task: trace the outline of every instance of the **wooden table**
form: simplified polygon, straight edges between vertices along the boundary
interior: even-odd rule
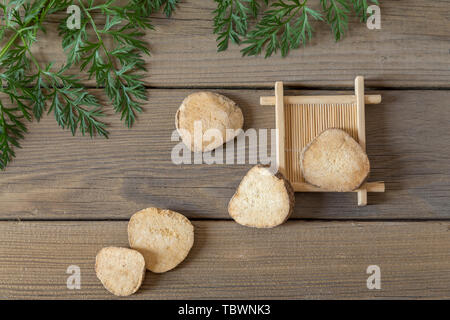
[[[450,298],[450,144],[449,132],[450,110],[450,1],[382,1],[382,29],[373,31],[351,19],[348,37],[335,44],[326,25],[318,25],[315,39],[306,48],[294,51],[286,58],[241,57],[236,45],[226,52],[217,53],[211,22],[213,1],[183,0],[173,18],[155,17],[157,30],[148,34],[152,56],[148,61],[147,84],[149,99],[133,130],[125,129],[116,114],[109,116],[111,139],[74,137],[58,128],[51,115],[29,125],[29,131],[16,158],[0,176],[0,298],[113,298],[96,279],[93,266],[96,252],[105,245],[127,246],[126,226],[130,215],[143,208],[155,206],[179,211],[191,219],[195,227],[195,244],[187,259],[175,269],[164,274],[147,273],[146,281],[133,299],[220,298]],[[317,194],[297,193],[295,213],[288,223],[274,229],[260,230],[242,227],[229,219],[227,203],[250,165],[174,165],[170,158],[175,111],[185,96],[194,91],[206,89],[221,93],[235,100],[244,112],[245,128],[274,128],[274,109],[259,106],[259,96],[273,95],[274,81],[284,81],[288,94],[331,94],[351,92],[355,75],[365,75],[367,93],[382,94],[383,103],[366,109],[367,150],[373,169],[371,179],[386,181],[386,193],[369,194],[369,206],[356,207],[355,194]],[[56,29],[57,16],[54,24],[34,49],[41,60],[61,63],[64,59]],[[66,288],[67,269],[71,264],[81,267],[81,290],[70,290]],[[381,270],[381,290],[369,290],[366,285],[368,265],[378,265]],[[93,82],[83,78],[101,100],[108,104]]]

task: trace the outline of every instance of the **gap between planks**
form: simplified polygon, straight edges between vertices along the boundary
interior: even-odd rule
[[[435,219],[419,218],[391,218],[393,219],[383,218],[379,219],[375,218],[344,218],[340,219],[324,218],[309,218],[307,217],[303,218],[293,217],[288,219],[288,222],[292,221],[299,222],[331,222],[329,223],[338,222],[348,223],[359,222],[383,222],[387,223],[392,222],[410,222],[414,223],[435,222],[450,222],[450,218],[439,218]],[[23,219],[4,219],[0,218],[0,223],[5,222],[18,222],[16,223],[25,222],[23,223],[30,222],[78,222],[128,222],[129,219],[120,218],[116,219],[112,218],[99,219],[101,218],[87,219],[44,219],[46,218],[31,219],[27,218]],[[231,218],[195,218],[189,218],[190,221],[209,222],[236,222]]]
[[[273,90],[273,85],[261,86],[230,86],[226,85],[220,86],[215,85],[209,86],[168,86],[144,85],[145,88],[149,90],[232,90],[249,90],[262,91]],[[421,87],[413,86],[407,87],[405,86],[401,87],[389,86],[391,87],[375,86],[370,86],[365,86],[366,91],[450,91],[450,87]],[[312,86],[290,85],[283,82],[285,91],[291,90],[318,91],[354,91],[354,86],[338,86],[334,87],[330,86]],[[84,86],[88,89],[103,89],[105,88],[87,84]]]

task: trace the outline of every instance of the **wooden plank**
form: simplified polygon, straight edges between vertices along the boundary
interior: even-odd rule
[[[132,130],[124,128],[117,115],[106,118],[111,122],[111,139],[74,137],[58,128],[52,116],[44,117],[40,123],[32,123],[15,160],[0,175],[0,219],[127,219],[136,211],[149,206],[158,206],[179,211],[192,218],[228,218],[227,205],[241,179],[252,165],[174,165],[171,161],[171,150],[177,143],[170,140],[174,126],[174,115],[180,103],[193,90],[149,90],[150,101],[143,106],[145,110]],[[448,134],[450,91],[415,91],[401,90],[373,92],[383,95],[383,104],[366,109],[367,150],[372,168],[370,181],[386,181],[386,192],[368,194],[369,206],[357,208],[354,194],[312,193],[297,193],[294,218],[347,219],[450,219],[450,146]],[[259,97],[274,95],[273,90],[218,90],[241,105],[245,119],[245,128],[275,128],[275,109],[259,106]],[[296,95],[344,94],[347,92],[309,91],[289,91],[285,94]]]
[[[276,228],[263,230],[242,227],[231,221],[195,221],[195,244],[187,259],[172,271],[162,274],[147,273],[143,286],[132,299],[214,299],[265,298],[282,299],[305,298],[450,298],[450,222],[305,222],[301,221],[291,222]],[[127,246],[126,222],[0,222],[0,298],[45,298],[108,299],[114,297],[105,290],[95,276],[94,269],[95,254],[104,246]],[[66,270],[71,264],[81,268],[81,290],[68,290],[66,286],[67,277]],[[368,276],[366,270],[369,265],[378,265],[381,270],[381,290],[368,290],[366,284]]]
[[[227,52],[217,52],[212,20],[215,6],[214,1],[194,0],[182,0],[175,15],[170,19],[158,15],[154,20],[157,30],[148,34],[148,41],[153,56],[146,59],[149,71],[144,78],[147,85],[158,87],[188,87],[261,86],[272,88],[274,81],[284,81],[286,86],[326,86],[353,87],[352,80],[358,75],[365,75],[367,87],[450,87],[450,56],[449,51],[450,7],[447,1],[400,0],[382,2],[381,7],[382,30],[370,30],[355,18],[349,20],[349,30],[346,38],[336,44],[328,26],[321,22],[313,22],[315,34],[313,41],[304,48],[293,51],[284,59],[278,56],[265,60],[263,56],[242,58],[239,50],[243,48],[232,44]],[[61,64],[64,60],[56,25],[64,15],[49,17],[55,22],[47,26],[48,36],[41,37],[34,49],[40,61]],[[90,80],[90,85],[96,85],[94,80]],[[98,17],[100,23],[105,18]],[[87,82],[87,76],[82,77]]]

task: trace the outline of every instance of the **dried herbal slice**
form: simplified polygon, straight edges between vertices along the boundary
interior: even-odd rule
[[[352,191],[361,186],[368,176],[370,169],[370,165],[368,157],[360,145],[348,134],[342,130],[338,129],[327,129],[314,139],[303,151],[301,157],[301,167],[304,179],[309,183],[313,185],[328,191],[336,191],[341,192]]]
[[[228,141],[233,139],[239,133],[238,129],[242,129],[244,118],[241,110],[234,101],[222,95],[211,92],[196,92],[185,98],[178,110],[176,114],[175,124],[183,142],[194,152],[207,152],[219,147]]]
[[[142,284],[145,274],[145,261],[143,256],[138,251],[126,248],[114,247],[105,247],[99,251],[96,257],[95,271],[98,278],[108,291],[117,296],[127,296],[136,292]]]
[[[287,179],[279,172],[275,174],[267,167],[259,165],[249,170],[242,180],[236,192],[230,201],[228,207],[228,211],[231,217],[239,224],[251,227],[264,228],[269,228],[277,226],[285,222],[292,213],[295,199],[292,187]]]
[[[135,213],[131,218],[128,225],[128,236],[130,247],[140,252],[144,257],[147,269],[154,272],[159,273],[165,272],[174,268],[185,259],[193,245],[194,239],[194,228],[190,221],[183,215],[174,211],[155,208],[148,208]]]

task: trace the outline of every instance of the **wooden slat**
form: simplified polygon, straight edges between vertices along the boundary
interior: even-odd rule
[[[175,269],[163,274],[147,273],[143,286],[131,299],[183,299],[270,298],[277,299],[300,298],[450,298],[450,223],[416,222],[402,223],[364,222],[290,222],[275,229],[261,230],[242,227],[231,221],[199,221],[195,224],[195,244],[187,259]],[[126,222],[0,222],[0,298],[97,298],[115,298],[102,287],[94,275],[94,262],[96,253],[104,246],[127,246]],[[66,270],[71,264],[81,267],[81,290],[68,290],[66,286],[67,277]],[[381,270],[381,290],[368,290],[366,286],[368,276],[366,272],[368,265],[378,265]]]
[[[286,166],[285,159],[285,139],[286,133],[285,122],[286,124],[284,101],[284,90],[282,82],[276,82],[275,87],[276,106],[275,107],[275,119],[277,132],[276,137],[276,161],[278,170],[284,175],[286,174],[285,171]]]
[[[366,131],[365,108],[365,96],[364,79],[361,75],[355,78],[355,89],[356,103],[357,119],[358,137],[358,141],[365,152],[366,150]],[[361,187],[361,190],[357,191],[358,206],[363,206],[367,205],[367,190]]]
[[[363,184],[360,188],[353,191],[354,192],[358,192],[362,190],[366,190],[368,192],[385,192],[385,187],[384,182],[378,181],[380,182],[367,182]],[[303,192],[329,192],[329,191],[319,188],[307,183],[303,182],[293,182],[295,183],[291,183],[293,187],[294,191]]]
[[[313,22],[315,34],[312,42],[305,47],[292,52],[284,59],[278,56],[265,60],[263,56],[242,58],[239,51],[243,46],[230,45],[229,51],[218,53],[213,33],[212,12],[215,7],[214,1],[194,0],[182,0],[174,16],[170,19],[158,15],[154,20],[156,31],[149,33],[147,37],[153,57],[147,58],[149,71],[144,78],[147,84],[153,86],[187,87],[262,86],[272,88],[274,81],[284,81],[286,85],[315,86],[338,86],[353,87],[352,80],[358,75],[364,75],[368,87],[450,87],[450,56],[449,51],[450,7],[447,0],[435,1],[411,0],[385,1],[381,3],[381,30],[370,30],[355,18],[350,19],[349,31],[344,40],[335,43],[328,25],[322,22]],[[49,17],[56,22],[47,26],[48,36],[41,38],[34,48],[40,61],[61,64],[64,60],[56,24],[62,16]],[[312,5],[318,5],[319,1],[313,1]],[[88,82],[96,86],[94,79]]]
[[[227,205],[241,179],[252,165],[173,165],[170,159],[171,150],[177,143],[170,140],[174,126],[174,115],[180,103],[193,90],[149,90],[150,101],[143,106],[145,110],[132,130],[124,128],[118,116],[107,117],[111,124],[111,139],[74,137],[58,128],[52,116],[45,117],[40,123],[32,123],[15,160],[0,175],[0,219],[124,219],[140,209],[150,206],[158,206],[180,211],[190,217],[203,218],[228,218]],[[446,103],[450,98],[450,91],[401,91],[381,91],[383,103],[375,107],[368,107],[366,111],[367,150],[372,170],[369,181],[386,181],[386,193],[368,194],[368,207],[356,208],[355,194],[309,193],[297,193],[294,218],[347,219],[441,219],[450,218],[450,148],[448,129],[450,109]],[[245,128],[275,128],[275,109],[259,106],[259,96],[273,96],[273,90],[218,90],[242,106],[245,119]],[[349,92],[307,91],[288,91],[285,95],[300,95],[345,94]]]
[[[335,103],[343,103],[341,104],[350,103],[356,103],[356,95],[342,95],[340,96],[292,96],[284,97],[284,104],[300,104]],[[381,95],[365,95],[365,104],[377,104],[381,103],[382,99]],[[275,106],[275,96],[270,97],[260,97],[260,105]]]

